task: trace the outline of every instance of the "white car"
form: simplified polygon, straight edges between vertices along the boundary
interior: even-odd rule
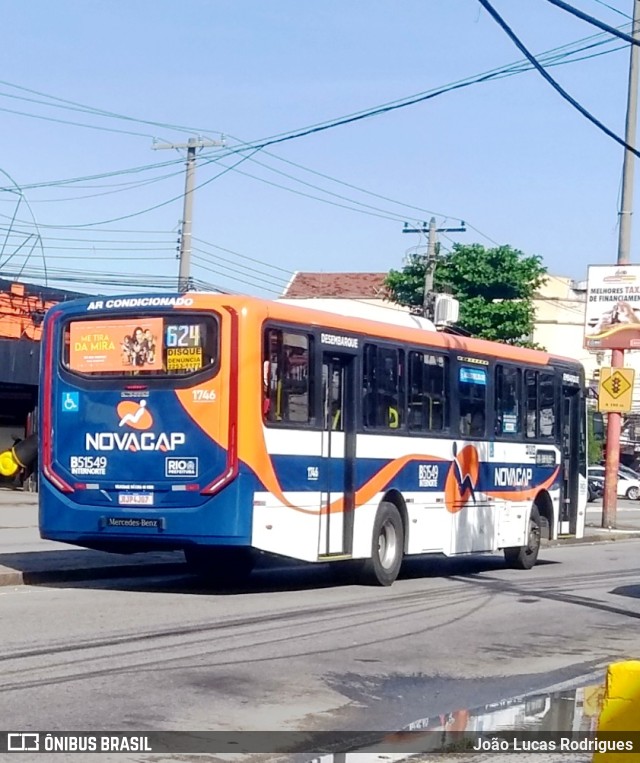
[[[617,493],[618,497],[624,497],[634,501],[640,499],[640,478],[631,476],[631,471],[624,468],[619,470],[618,474]],[[589,466],[589,475],[604,480],[605,474],[605,466]]]

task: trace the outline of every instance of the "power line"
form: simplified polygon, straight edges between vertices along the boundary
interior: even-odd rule
[[[630,44],[636,45],[640,45],[640,41],[616,28],[609,25],[593,16],[582,11],[561,0],[546,0],[551,4],[562,9],[588,23],[607,32],[612,35],[624,40]]]
[[[241,280],[237,278],[226,276],[211,268],[198,262],[198,257],[194,255],[194,267],[195,267],[208,272],[214,273],[219,276],[222,275],[222,277],[229,278],[229,280],[236,281],[245,285],[249,285],[267,292],[275,294],[280,294],[281,288],[270,288],[270,286],[265,286],[264,282],[259,282],[257,283],[248,278]]]
[[[477,0],[505,32],[522,53],[528,58],[536,69],[553,88],[568,102],[586,118],[608,136],[635,155],[640,157],[640,152],[626,142],[594,116],[576,100],[552,77],[529,51],[501,16],[492,6],[488,0]],[[547,0],[556,3],[559,0]]]
[[[95,226],[106,225],[111,223],[129,219],[154,211],[176,201],[183,199],[183,194],[180,194],[164,201],[138,211],[124,215],[104,220],[88,223],[68,225],[46,224],[41,224],[41,227],[49,229],[76,229],[91,228]],[[194,190],[202,188],[232,170],[240,164],[247,160],[250,156],[244,156],[233,165],[224,167],[226,168],[212,177],[196,186]],[[254,154],[258,149],[253,150]],[[18,222],[24,223],[23,220]]]
[[[602,0],[593,0],[593,1],[606,8],[630,20],[632,17],[611,5],[610,5]]]
[[[103,179],[128,174],[135,174],[174,165],[180,164],[184,161],[180,158],[156,163],[100,173],[57,180],[43,181],[37,183],[23,184],[20,187],[21,192],[26,190],[72,184],[80,182]],[[11,191],[13,188],[4,187],[0,187],[0,191]]]
[[[44,121],[96,130],[105,132],[123,134],[151,139],[158,136],[138,132],[119,129],[85,123],[80,123],[49,116],[31,113],[0,107],[0,112],[42,120]]]
[[[253,262],[285,273],[291,276],[291,271],[273,264],[243,254],[238,252],[212,243],[194,236],[193,239],[206,246],[214,248]]]
[[[196,256],[199,260],[216,265],[219,268],[233,272],[248,278],[255,278],[254,273],[260,276],[263,282],[275,286],[281,287],[287,284],[288,280],[284,279],[254,268],[237,263],[240,269],[221,264],[223,262],[232,262],[223,258],[216,258],[201,249],[194,247],[194,252],[200,253]]]
[[[235,169],[237,164],[229,169],[232,169],[238,174],[245,176],[263,183],[295,194],[301,196],[327,204],[381,219],[390,220],[396,222],[402,222],[404,218],[391,212],[384,214],[373,212],[366,209],[358,209],[348,205],[326,199],[276,183],[244,171]],[[353,203],[367,207],[371,206],[349,199]],[[333,194],[332,192],[319,189],[323,192],[331,195],[338,196],[338,194]],[[295,181],[307,185],[311,185],[300,180]],[[311,187],[317,188],[316,185]]]
[[[77,196],[57,198],[32,199],[32,203],[36,204],[47,203],[63,203],[69,201],[82,201],[86,199],[94,198],[119,193],[123,193],[138,189],[168,179],[181,175],[181,171],[168,173],[155,178],[121,184],[116,184],[124,187],[115,188],[111,190],[88,194],[84,194]]]
[[[51,95],[6,81],[0,80],[1,85],[8,86],[21,91],[26,92],[53,100],[67,106],[57,106],[60,108],[76,107],[76,109],[72,109],[107,117],[142,124],[183,132],[210,132],[210,128],[194,128],[196,127],[161,122],[136,118],[107,110],[89,106],[81,103]]]

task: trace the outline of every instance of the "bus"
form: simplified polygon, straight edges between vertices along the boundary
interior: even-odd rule
[[[542,539],[583,535],[587,495],[586,416],[583,367],[578,363],[543,352],[436,331],[431,323],[389,310],[394,322],[339,315],[299,305],[242,296],[189,292],[74,300],[50,309],[44,321],[39,409],[39,513],[41,537],[89,548],[122,553],[181,549],[194,572],[221,581],[247,576],[261,555],[332,565],[373,585],[392,585],[406,556],[429,554],[454,555],[503,552],[508,566],[529,570],[537,561]]]

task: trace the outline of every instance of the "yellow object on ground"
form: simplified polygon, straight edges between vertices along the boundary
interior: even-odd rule
[[[0,475],[7,477],[14,476],[20,467],[20,465],[15,456],[12,449],[0,454]]]
[[[598,732],[616,732],[619,739],[624,739],[626,734],[631,738],[640,732],[640,660],[617,663],[610,665],[607,672],[605,695],[598,723]],[[640,763],[640,749],[632,752],[612,752],[595,753],[593,759],[594,763]]]

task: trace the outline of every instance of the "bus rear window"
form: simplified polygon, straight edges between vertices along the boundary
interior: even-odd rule
[[[64,339],[63,362],[67,369],[77,374],[100,377],[107,376],[180,376],[197,372],[214,365],[217,359],[218,335],[217,324],[213,317],[182,315],[178,316],[162,317],[150,316],[112,319],[71,321],[65,326]]]

